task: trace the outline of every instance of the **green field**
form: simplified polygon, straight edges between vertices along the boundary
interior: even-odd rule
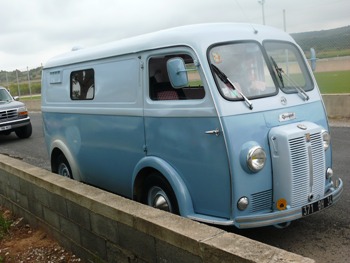
[[[350,71],[335,71],[331,72],[315,72],[314,74],[318,85],[322,94],[339,93],[350,93]]]

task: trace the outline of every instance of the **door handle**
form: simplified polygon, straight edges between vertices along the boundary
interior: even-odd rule
[[[205,132],[206,134],[210,134],[218,136],[220,135],[220,130],[218,129],[214,129],[216,130],[210,130]]]

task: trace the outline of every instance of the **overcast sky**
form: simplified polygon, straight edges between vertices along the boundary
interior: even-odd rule
[[[74,46],[88,47],[136,35],[155,31],[166,28],[196,23],[219,22],[236,22],[263,23],[262,7],[261,0],[128,0],[0,0],[0,70],[11,71],[17,69],[24,71],[27,67],[34,68],[44,64],[51,57],[69,51]],[[350,0],[264,0],[265,24],[284,30],[283,11],[285,9],[287,33],[291,33],[330,29],[350,25]]]

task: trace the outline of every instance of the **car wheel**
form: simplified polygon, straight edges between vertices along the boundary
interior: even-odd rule
[[[73,178],[70,166],[67,160],[63,154],[60,154],[57,159],[57,168],[56,170],[59,175],[73,179]]]
[[[29,138],[31,136],[32,132],[32,126],[30,122],[28,125],[15,129],[15,134],[16,132],[17,137],[22,138],[20,139]]]
[[[143,203],[158,209],[176,214],[179,214],[178,206],[175,195],[170,185],[161,175],[157,174],[153,174],[146,178],[145,184],[145,188],[142,200]]]

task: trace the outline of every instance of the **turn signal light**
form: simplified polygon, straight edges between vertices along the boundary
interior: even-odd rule
[[[278,200],[276,204],[277,209],[281,211],[286,209],[287,207],[287,201],[283,198],[282,198]]]

